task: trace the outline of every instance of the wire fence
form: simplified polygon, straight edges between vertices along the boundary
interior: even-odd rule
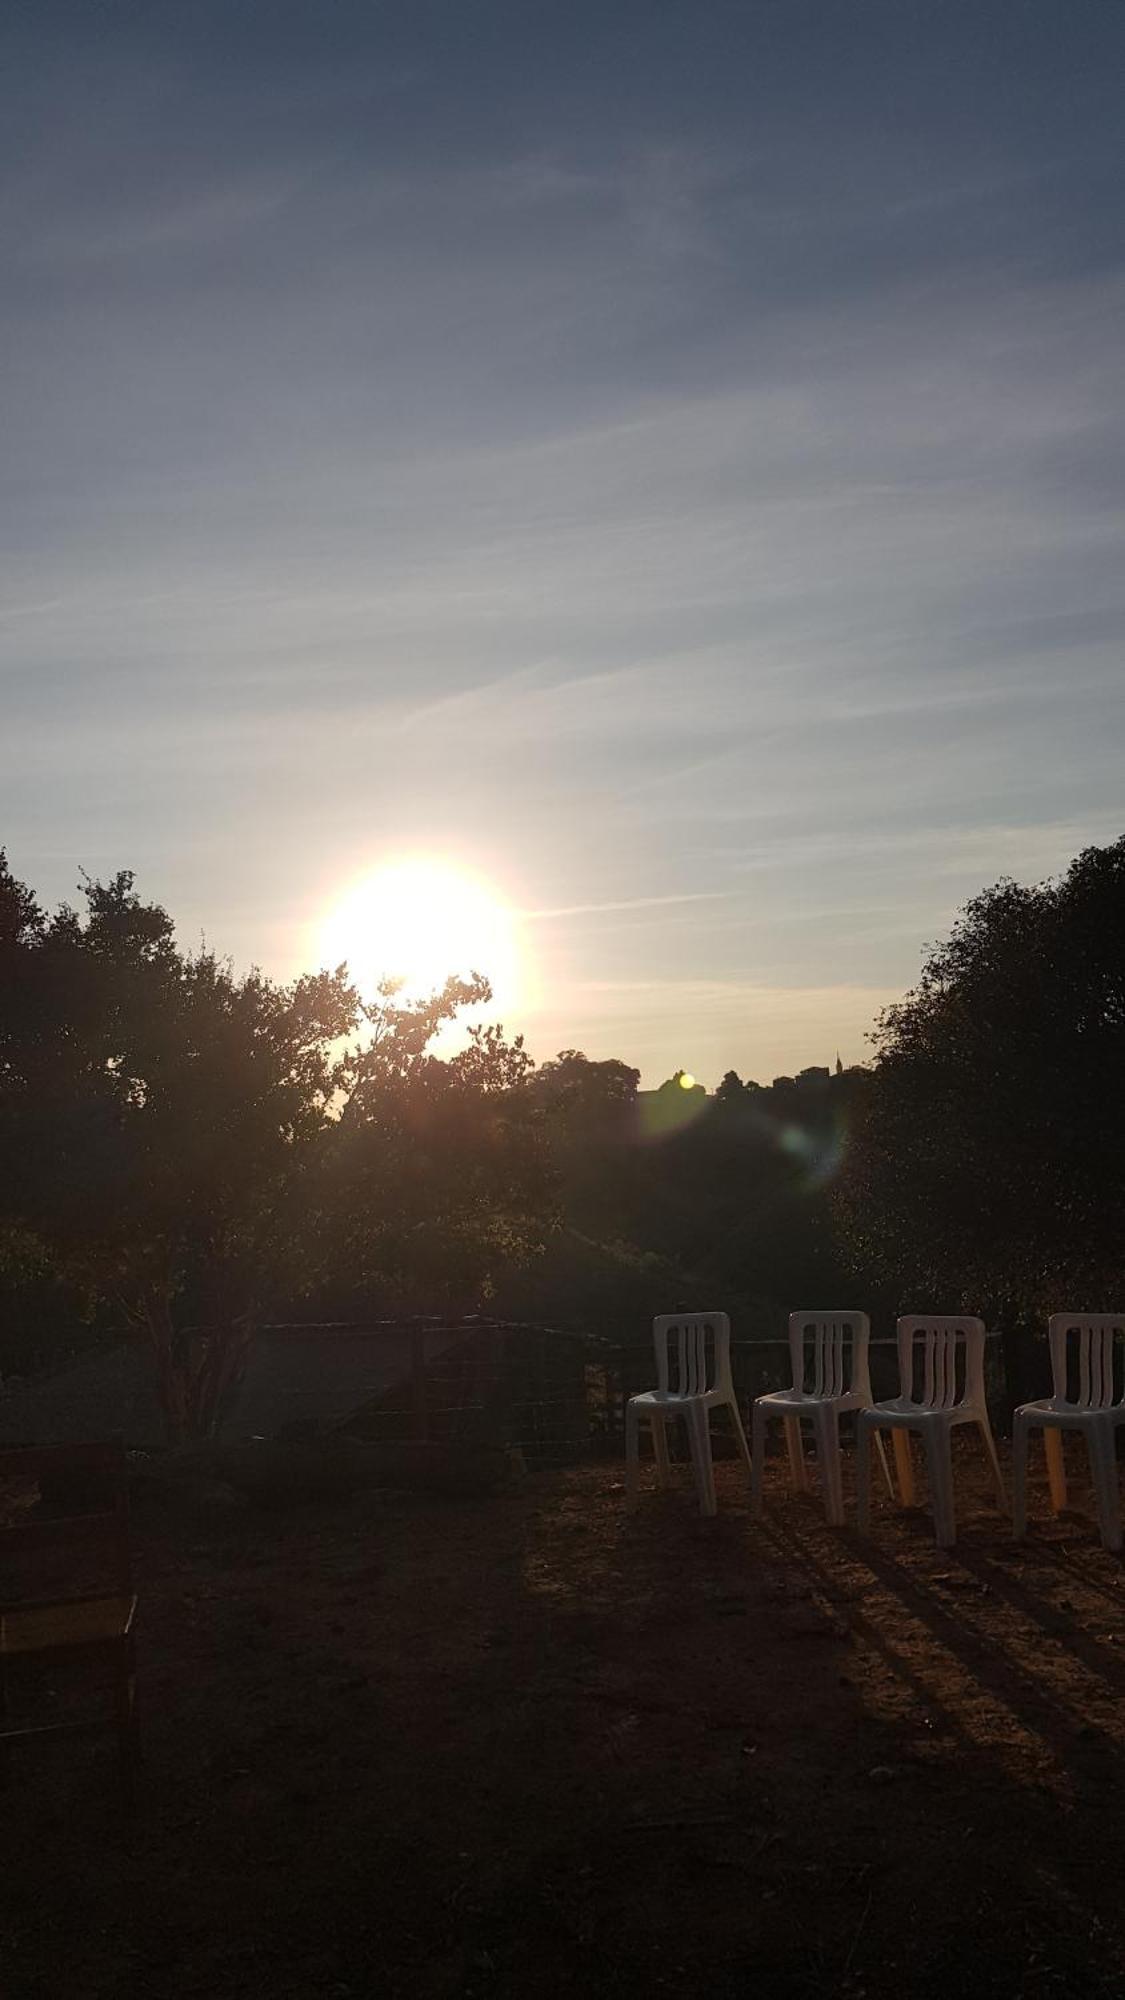
[[[380,1334],[408,1337],[408,1364],[389,1386],[367,1399],[334,1426],[375,1441],[502,1446],[540,1460],[616,1454],[623,1448],[625,1407],[630,1396],[653,1385],[655,1372],[651,1332],[645,1327],[625,1338],[525,1323],[479,1319],[419,1320],[301,1329],[330,1339],[333,1332],[379,1340]],[[731,1339],[734,1386],[745,1409],[756,1396],[790,1384],[788,1339],[783,1337]],[[896,1342],[892,1336],[871,1340],[872,1387],[877,1400],[898,1393]],[[998,1335],[991,1335],[987,1347],[989,1392],[1002,1399],[1004,1387]]]

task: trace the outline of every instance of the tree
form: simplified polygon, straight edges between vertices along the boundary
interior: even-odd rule
[[[542,1109],[530,1086],[533,1065],[520,1037],[508,1042],[500,1026],[471,1027],[466,1047],[444,1062],[426,1051],[434,1031],[462,1007],[491,997],[487,982],[475,975],[471,981],[450,980],[442,991],[414,1007],[398,1007],[391,986],[366,1013],[371,1039],[351,1052],[344,1068],[345,1103],[331,1142],[331,1166],[324,1186],[318,1246],[319,1296],[341,1309],[441,1307],[450,1312],[472,1311],[492,1297],[500,1269],[537,1256],[555,1220],[554,1177],[547,1154]]]
[[[737,1072],[732,1069],[725,1073],[715,1091],[716,1102],[720,1104],[737,1104],[743,1097],[747,1087]]]
[[[240,980],[211,953],[180,954],[166,911],[138,899],[129,873],[85,886],[86,918],[66,905],[49,922],[3,864],[0,886],[0,1216],[45,1247],[57,1268],[95,1297],[111,1297],[152,1345],[165,1420],[173,1439],[209,1432],[240,1369],[250,1335],[266,1303],[292,1276],[301,1241],[300,1220],[307,1183],[328,1127],[341,1072],[335,1045],[356,1023],[357,1000],[342,971],[276,985],[255,971]]]
[[[966,904],[948,940],[932,951],[916,989],[882,1015],[873,1034],[877,1059],[855,1094],[853,1130],[837,1210],[856,1260],[907,1298],[986,1312],[1016,1331],[1055,1309],[1106,1302],[1118,1293],[1125,1212],[1125,1172],[1121,1144],[1125,1096],[1125,839],[1081,853],[1061,879],[1026,887],[1004,880]]]
[[[696,1082],[693,1076],[683,1068],[679,1068],[659,1086],[658,1094],[674,1097],[677,1092],[681,1092],[690,1097],[706,1097],[705,1087]]]
[[[640,1071],[616,1059],[592,1061],[582,1052],[567,1049],[539,1067],[533,1083],[534,1094],[552,1114],[569,1122],[605,1124],[619,1123],[619,1113],[635,1107],[640,1079]]]
[[[65,906],[49,921],[0,856],[0,1247],[12,1273],[42,1257],[94,1299],[112,1299],[151,1345],[169,1435],[175,1440],[212,1433],[266,1308],[318,1291],[462,1308],[486,1297],[501,1264],[535,1253],[553,1220],[552,1184],[542,1133],[543,1112],[528,1090],[531,1057],[497,1027],[472,1028],[460,1053],[440,1062],[428,1050],[435,1033],[464,1007],[491,997],[484,979],[456,980],[417,1002],[403,1003],[392,985],[363,1006],[342,967],[279,985],[255,971],[240,979],[210,952],[180,953],[167,912],[138,898],[130,874],[84,886],[85,916]]]
[[[84,885],[85,916],[65,905],[50,921],[0,857],[0,1250],[12,1271],[42,1255],[93,1298],[112,1299],[151,1344],[167,1427],[173,1440],[212,1433],[267,1306],[319,1290],[465,1308],[487,1296],[500,1265],[535,1253],[553,1221],[552,1183],[527,1052],[495,1026],[470,1029],[466,1046],[445,1062],[429,1053],[434,1034],[464,1007],[491,997],[484,979],[454,980],[418,1002],[404,1003],[389,984],[365,1007],[341,967],[279,985],[255,971],[240,979],[210,952],[180,953],[167,912],[138,898],[130,874]]]

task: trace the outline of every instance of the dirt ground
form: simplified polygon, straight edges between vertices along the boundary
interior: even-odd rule
[[[235,1500],[171,1506],[150,1496],[136,1511],[146,1766],[134,1821],[120,1813],[111,1737],[21,1749],[1,1797],[2,2000],[187,2000],[625,1994],[659,1991],[787,1995],[1125,1995],[1125,1914],[1121,1870],[1125,1761],[1125,1570],[1100,1548],[1088,1513],[1048,1521],[1043,1481],[1032,1490],[1033,1536],[1018,1550],[991,1504],[973,1445],[957,1459],[960,1540],[952,1553],[935,1549],[924,1512],[896,1513],[881,1500],[871,1541],[826,1528],[815,1498],[790,1495],[780,1459],[767,1468],[768,1518],[752,1525],[739,1464],[719,1466],[720,1516],[699,1520],[686,1485],[625,1510],[619,1468],[601,1465],[532,1475],[501,1497],[468,1502],[389,1494],[266,1513]],[[1071,1500],[1088,1508],[1088,1486],[1075,1476]]]

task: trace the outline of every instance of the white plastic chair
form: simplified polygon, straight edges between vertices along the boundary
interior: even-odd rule
[[[639,1485],[639,1425],[642,1418],[650,1422],[659,1484],[666,1488],[670,1482],[666,1429],[668,1418],[684,1418],[702,1515],[713,1515],[717,1512],[710,1438],[710,1416],[715,1407],[729,1409],[741,1455],[750,1471],[750,1454],[731,1376],[729,1316],[722,1312],[657,1316],[653,1324],[658,1387],[630,1397],[625,1410],[627,1499],[635,1500]]]
[[[979,1427],[995,1478],[1001,1506],[1007,1507],[1003,1481],[987,1410],[984,1385],[984,1322],[977,1317],[916,1315],[899,1318],[897,1325],[900,1395],[858,1414],[858,1523],[862,1533],[868,1530],[870,1517],[870,1439],[881,1427],[894,1431],[902,1504],[913,1505],[914,1492],[908,1433],[917,1429],[925,1442],[936,1542],[941,1546],[953,1546],[956,1534],[952,1473],[951,1433],[955,1426],[970,1423]],[[914,1392],[919,1349],[922,1363],[921,1395]]]
[[[840,1415],[872,1406],[869,1366],[870,1323],[866,1313],[843,1310],[831,1312],[795,1312],[789,1316],[788,1335],[792,1370],[792,1388],[756,1397],[752,1414],[752,1509],[760,1512],[766,1422],[771,1418],[785,1422],[792,1482],[796,1491],[808,1490],[800,1427],[801,1418],[811,1421],[829,1525],[842,1526],[844,1521],[839,1425]],[[881,1436],[876,1440],[888,1489],[894,1491]]]
[[[1013,1452],[1013,1532],[1018,1539],[1026,1533],[1026,1478],[1030,1430],[1043,1428],[1053,1512],[1059,1513],[1066,1505],[1066,1478],[1062,1435],[1067,1429],[1080,1431],[1085,1437],[1094,1486],[1102,1544],[1116,1553],[1123,1546],[1115,1439],[1117,1427],[1125,1422],[1125,1372],[1122,1343],[1125,1338],[1125,1314],[1056,1313],[1049,1318],[1049,1337],[1053,1387],[1051,1398],[1020,1406],[1014,1413]]]

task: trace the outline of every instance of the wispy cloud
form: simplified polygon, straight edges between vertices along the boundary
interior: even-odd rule
[[[1115,78],[1125,30],[1095,65],[1026,34],[996,89],[993,6],[883,20],[877,50],[850,11],[815,6],[816,34],[736,8],[718,37],[674,6],[639,44],[624,10],[583,8],[493,38],[453,7],[439,47],[403,18],[342,0],[331,32],[292,9],[251,46],[223,9],[91,28],[84,9],[57,40],[20,24],[6,107],[15,159],[0,217],[11,277],[0,306],[8,401],[0,521],[4,726],[0,733],[1,837],[48,897],[71,890],[75,862],[112,854],[221,947],[292,970],[322,902],[369,860],[419,838],[489,875],[523,916],[559,1037],[642,1059],[648,1069],[791,1066],[915,976],[920,948],[983,880],[1047,873],[1119,825],[1125,507],[1125,263]],[[704,1048],[682,1050],[686,1008]]]
[[[648,896],[601,902],[580,903],[552,908],[526,910],[519,913],[523,920],[534,922],[588,915],[596,915],[724,900],[732,892],[719,890]]]

